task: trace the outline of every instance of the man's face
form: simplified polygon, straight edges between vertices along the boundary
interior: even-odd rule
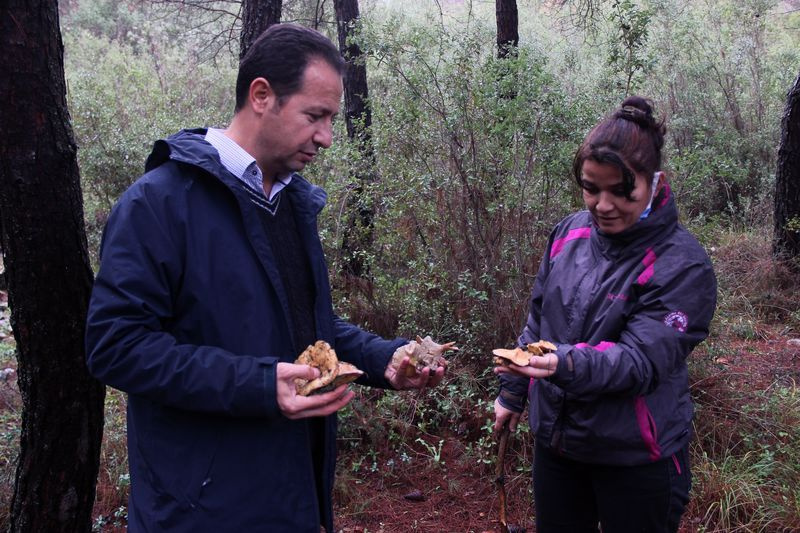
[[[270,180],[285,173],[302,170],[315,156],[320,148],[329,148],[332,141],[332,121],[338,112],[342,93],[342,79],[335,69],[323,60],[312,60],[308,64],[304,72],[300,90],[280,101],[276,99],[262,117],[261,125],[258,135],[258,150],[260,154],[257,160],[265,178]]]

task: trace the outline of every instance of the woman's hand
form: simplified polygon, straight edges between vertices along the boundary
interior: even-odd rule
[[[494,403],[495,417],[494,431],[497,433],[501,432],[506,426],[512,432],[516,431],[517,426],[521,416],[521,414],[508,409],[502,406],[497,398]]]
[[[506,366],[498,366],[493,369],[495,374],[502,374],[509,373],[527,377],[540,379],[549,377],[555,373],[558,363],[558,356],[554,353],[549,353],[542,356],[532,355],[527,366],[520,366],[513,364]]]

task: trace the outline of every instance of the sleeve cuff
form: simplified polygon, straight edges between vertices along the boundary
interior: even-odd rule
[[[277,366],[278,362],[277,360],[273,363],[261,363],[263,366],[262,370],[264,382],[264,390],[266,410],[266,415],[269,417],[276,417],[280,415],[281,411],[277,401]]]
[[[518,413],[522,413],[525,405],[525,397],[513,393],[507,390],[501,388],[501,389],[497,398],[498,402],[505,408]]]
[[[572,352],[573,346],[565,344],[558,344],[556,354],[558,358],[558,362],[555,373],[547,379],[557,384],[567,383],[567,382],[571,381],[574,375],[574,364],[571,351]]]

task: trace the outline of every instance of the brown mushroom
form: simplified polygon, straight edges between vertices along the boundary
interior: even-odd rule
[[[556,351],[557,347],[551,342],[541,340],[535,343],[527,343],[525,351],[521,348],[509,349],[497,349],[493,350],[493,361],[494,365],[507,366],[512,363],[518,366],[528,366],[529,364],[531,355],[538,356],[542,356]]]
[[[320,369],[320,376],[312,381],[299,378],[295,380],[298,394],[305,396],[312,394],[318,394],[332,390],[341,385],[358,379],[364,373],[351,364],[338,361],[335,351],[324,341],[317,341],[313,346],[309,346],[297,359],[294,363],[307,365]]]
[[[527,344],[527,350],[534,355],[538,356],[542,356],[548,353],[556,352],[557,348],[553,343],[547,341],[541,340],[535,343],[531,343]]]
[[[347,362],[339,361],[338,364],[338,373],[331,384],[331,390],[343,384],[347,384],[353,382],[365,373],[353,365]]]
[[[426,368],[430,368],[431,372],[435,372],[438,368],[447,364],[443,354],[448,351],[458,351],[454,341],[443,344],[437,344],[429,335],[424,338],[417,336],[416,340],[398,348],[393,355],[391,365],[398,369],[404,357],[408,356],[410,364],[406,369],[406,376],[410,377],[421,372]]]
[[[512,349],[496,349],[492,352],[495,357],[493,357],[493,364],[501,366],[508,366],[512,363],[518,366],[528,366],[531,354],[519,348]]]

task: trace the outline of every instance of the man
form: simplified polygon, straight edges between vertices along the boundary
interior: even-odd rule
[[[308,398],[296,394],[294,378],[312,379],[320,373],[312,367],[292,364],[302,349],[320,339],[332,344],[338,356],[365,371],[364,384],[399,389],[438,385],[445,370],[405,378],[406,357],[397,370],[389,364],[393,352],[408,341],[380,339],[338,318],[333,313],[326,266],[315,222],[326,194],[296,173],[332,142],[332,123],[341,99],[343,63],[336,47],[318,32],[293,25],[275,25],[263,33],[242,60],[237,81],[236,112],[227,130],[186,130],[156,143],[146,165],[146,174],[124,193],[112,212],[104,234],[100,267],[90,305],[87,329],[88,365],[94,376],[128,394],[128,444],[131,481],[129,531],[212,532],[319,532],[320,525],[332,531],[331,493],[335,462],[336,412],[354,396],[345,386]]]

